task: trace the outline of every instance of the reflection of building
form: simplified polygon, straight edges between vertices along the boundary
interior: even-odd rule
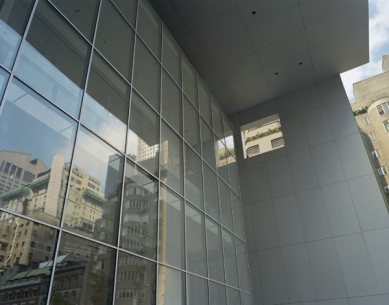
[[[358,125],[360,130],[372,164],[374,168],[377,179],[381,185],[381,189],[388,204],[389,192],[389,65],[389,55],[384,55],[382,61],[383,73],[358,82],[353,85],[355,100],[351,105]]]
[[[155,157],[159,150],[159,145],[155,144],[157,145],[150,146],[143,140],[139,137],[137,141],[137,153],[136,160],[139,162],[152,158],[156,158]]]

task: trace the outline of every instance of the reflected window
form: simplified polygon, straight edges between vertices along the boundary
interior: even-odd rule
[[[159,261],[185,270],[185,258],[184,237],[185,239],[184,230],[184,206],[183,199],[170,190],[165,186],[161,185],[160,207],[159,220],[159,226],[160,230],[159,235]]]
[[[162,116],[175,130],[178,134],[182,135],[182,114],[181,91],[174,82],[163,69],[162,80]]]
[[[189,271],[203,276],[207,276],[206,254],[205,237],[205,222],[204,214],[192,206],[188,203],[186,203],[185,216],[186,214],[186,247],[187,269]],[[201,303],[193,303],[196,304],[203,304]]]
[[[218,157],[216,161],[216,167],[218,175],[226,182],[230,181],[229,180],[228,171],[228,157],[230,156],[230,152],[225,146],[222,141],[218,140],[217,145],[218,143]]]
[[[78,133],[74,155],[67,203],[65,213],[64,226],[68,229],[85,236],[107,243],[116,244],[118,232],[119,213],[123,170],[123,156],[85,129],[81,128]]]
[[[183,153],[182,140],[166,123],[162,122],[161,129],[161,149],[160,172],[160,180],[177,192],[181,194],[183,193]]]
[[[90,129],[121,151],[124,151],[127,125],[128,119],[128,112],[130,92],[130,87],[108,64],[102,57],[95,52],[93,56],[87,89],[87,93],[85,96],[83,109],[81,117],[81,122]]]
[[[28,223],[27,219],[15,216],[4,212],[0,212],[0,228],[5,224],[11,225],[10,234],[6,237],[2,236],[1,243],[2,271],[0,290],[0,304],[9,304],[7,297],[13,296],[14,303],[17,299],[18,304],[27,304],[31,301],[31,297],[24,288],[27,287],[31,289],[40,289],[40,298],[45,299],[47,298],[48,289],[41,289],[41,287],[48,287],[50,283],[53,261],[55,244],[57,240],[57,231],[49,227],[36,223],[32,223],[36,229],[36,233],[34,236],[31,231],[26,235],[18,236],[19,230]],[[34,248],[30,247],[18,247],[19,243],[25,239],[29,240],[38,246]],[[47,239],[48,236],[53,236],[52,240]],[[7,248],[3,248],[4,244],[8,244]],[[15,238],[12,234],[16,234]]]
[[[163,50],[162,63],[164,67],[169,73],[173,78],[178,85],[181,86],[181,57],[180,59],[181,52],[179,48],[174,40],[165,28],[163,28]]]
[[[139,38],[138,38],[136,42],[135,58],[134,67],[134,79],[133,84],[135,88],[142,96],[155,110],[159,112],[160,102],[160,94],[161,72],[160,64],[158,61]]]
[[[207,88],[205,86],[200,80],[198,83],[198,97],[200,108],[200,112],[202,116],[209,125],[212,126],[211,102],[211,97],[209,93]]]
[[[53,225],[58,225],[63,206],[64,197],[69,173],[70,162],[77,126],[76,122],[65,115],[55,107],[20,82],[15,79],[8,89],[7,98],[4,103],[0,117],[0,125],[4,127],[0,129],[0,163],[4,163],[3,178],[8,182],[0,188],[0,203],[2,207],[49,223]]]
[[[220,222],[220,214],[219,207],[218,194],[217,175],[203,162],[204,180],[204,191],[205,211],[209,215]]]
[[[222,235],[224,255],[225,271],[225,273],[226,283],[234,287],[239,287],[238,277],[237,262],[235,244],[235,237],[228,232],[226,230],[222,229]]]
[[[222,242],[221,229],[220,225],[213,221],[207,217],[205,222],[206,224],[207,249],[208,257],[208,273],[210,278],[219,282],[224,282],[225,278],[224,279],[223,253]]]
[[[183,90],[185,94],[192,103],[197,109],[199,108],[198,104],[197,95],[197,75],[194,70],[185,57],[182,57],[182,64],[183,76],[182,74],[183,82]]]
[[[106,246],[67,233],[63,233],[60,240],[57,259],[52,293],[51,300],[53,304],[69,304],[70,298],[75,298],[75,304],[103,304],[108,305],[113,303],[114,268],[116,259],[116,250]],[[74,294],[74,289],[79,292]]]
[[[215,305],[225,305],[227,304],[226,295],[226,286],[213,282],[209,281],[209,284],[210,304]]]
[[[208,281],[199,277],[188,274],[187,275],[187,289],[188,293],[187,298],[187,304],[190,305],[208,305]]]
[[[215,147],[216,145],[214,137],[214,134],[210,128],[205,122],[204,120],[201,120],[201,129],[202,151],[202,155],[204,159],[208,164],[210,166],[214,169],[216,168]]]
[[[235,151],[233,133],[233,128],[231,124],[225,116],[223,113],[223,117],[224,135],[224,140],[226,148],[230,151],[232,155],[236,158]]]
[[[69,20],[89,41],[92,41],[93,37],[97,14],[99,0],[69,0],[65,1],[61,0],[50,0]]]
[[[158,275],[158,303],[161,305],[172,305],[170,304],[179,305],[186,305],[185,295],[185,273],[176,270],[160,265]]]
[[[223,182],[219,179],[218,180],[219,200],[220,206],[221,218],[221,222],[225,227],[231,231],[233,231],[233,223],[232,212],[231,201],[230,190],[228,186]]]
[[[254,304],[252,302],[252,295],[251,293],[247,293],[242,291],[240,292],[241,304],[242,305],[250,305]]]
[[[9,73],[4,70],[0,68],[0,100],[3,96],[3,94],[9,77]]]
[[[46,1],[40,1],[36,10],[27,35],[26,42],[22,44],[21,55],[16,68],[15,74],[31,86],[60,107],[72,115],[78,117],[84,87],[87,68],[87,64],[90,52],[90,46]]]
[[[30,0],[14,1],[16,0],[3,0],[0,4],[0,64],[4,65],[6,68],[11,69],[15,59],[16,54],[28,20],[34,1]]]
[[[137,163],[154,175],[158,177],[159,157],[159,141],[160,135],[159,122],[160,120],[158,114],[133,90],[131,100],[130,120],[127,141],[127,147],[126,151],[128,156]]]
[[[239,239],[235,238],[236,251],[237,255],[237,261],[239,273],[239,286],[242,290],[249,291],[250,291],[249,273],[248,268],[248,264],[247,253],[246,244]]]
[[[127,160],[125,172],[125,180],[123,197],[122,212],[121,216],[122,218],[121,229],[120,246],[124,249],[152,259],[156,259],[157,231],[157,219],[158,181],[149,174],[142,170],[131,161]]]
[[[204,209],[203,202],[203,189],[202,184],[203,182],[202,177],[201,164],[201,160],[199,156],[185,143],[185,194],[187,199],[192,203],[201,209]]]
[[[214,131],[219,139],[221,139],[224,144],[224,134],[223,117],[222,112],[215,100],[212,97],[211,109],[212,107],[212,113],[213,125]]]
[[[145,42],[146,44],[158,59],[160,59],[161,47],[161,22],[159,18],[146,0],[139,0],[138,22],[137,27],[137,31],[140,36]]]
[[[227,157],[228,163],[229,182],[230,188],[231,186],[232,190],[240,196],[240,190],[238,172],[238,167],[235,159],[229,151],[228,159]]]
[[[186,142],[190,144],[193,149],[199,154],[201,153],[200,142],[200,134],[199,119],[199,115],[197,111],[185,96],[183,96],[184,118],[184,138]]]
[[[229,287],[226,287],[227,297],[227,305],[232,305],[241,304],[240,299],[240,294],[239,290],[234,289]]]
[[[233,213],[234,233],[238,236],[243,239],[245,239],[244,232],[244,222],[243,217],[242,204],[240,199],[234,192],[230,192],[231,196],[231,203],[233,211]]]
[[[133,54],[134,32],[130,26],[112,3],[107,0],[103,0],[102,3],[99,19],[95,44],[96,47],[111,64],[129,81],[131,81]]]
[[[156,284],[157,270],[156,263],[151,262],[136,256],[119,251],[116,279],[115,304],[145,304],[156,305]]]

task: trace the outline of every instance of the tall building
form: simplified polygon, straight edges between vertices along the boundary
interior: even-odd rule
[[[389,194],[389,174],[388,170],[389,166],[389,94],[389,55],[384,55],[382,59],[382,66],[383,72],[374,76],[356,83],[353,85],[355,100],[352,101],[351,106],[367,150],[369,153],[370,160],[375,170],[375,173],[381,187],[381,190],[388,206]]]
[[[192,304],[321,304],[389,304],[389,269],[386,258],[389,251],[389,216],[338,74],[368,61],[368,0],[348,1],[310,0],[260,1],[216,0],[212,1],[134,0],[5,0],[0,2],[0,170],[5,180],[0,191],[0,299],[2,304]],[[268,127],[242,140],[243,127],[269,117],[278,117],[282,126]],[[243,143],[254,143],[259,138],[276,148],[244,159]]]

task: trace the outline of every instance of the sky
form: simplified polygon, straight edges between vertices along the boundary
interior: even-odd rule
[[[350,100],[354,98],[352,84],[359,81],[373,76],[382,72],[382,56],[389,53],[389,0],[369,0],[369,29],[370,59],[369,63],[344,73],[341,76],[345,89]]]

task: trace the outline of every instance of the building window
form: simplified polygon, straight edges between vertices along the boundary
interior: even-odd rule
[[[381,166],[383,167],[377,168],[378,175],[382,176],[388,174],[388,172],[386,166]]]
[[[387,102],[382,104],[378,106],[377,105],[377,110],[380,116],[385,114],[388,113],[389,113],[389,102]]]
[[[284,140],[284,139],[285,138],[281,137],[273,140],[271,140],[271,144],[273,149],[276,148],[281,147],[285,145]]]
[[[246,153],[247,157],[249,157],[253,155],[256,155],[260,153],[259,145],[255,145],[253,146],[252,146],[248,148],[247,147]]]
[[[384,187],[384,191],[388,196],[389,194],[389,185],[388,185]]]
[[[387,120],[383,122],[384,127],[387,133],[388,131],[389,133],[389,120]]]
[[[371,151],[372,157],[375,159],[377,159],[381,157],[381,155],[380,150],[373,150],[375,151]]]
[[[375,134],[373,133],[369,133],[368,135],[369,137],[372,141],[375,140]]]
[[[365,124],[365,125],[369,125],[370,124],[368,116],[367,118],[366,116],[363,120]]]

